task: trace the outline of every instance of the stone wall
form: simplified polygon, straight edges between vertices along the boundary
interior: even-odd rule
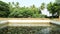
[[[49,24],[50,20],[51,19],[45,18],[0,18],[0,20],[4,20],[8,21],[8,25],[11,26],[50,26],[50,22]],[[26,20],[26,21],[25,22],[25,20]]]
[[[0,20],[28,20],[26,19],[31,20],[51,20],[48,18],[0,18]]]

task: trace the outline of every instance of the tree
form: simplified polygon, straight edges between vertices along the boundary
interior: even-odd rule
[[[56,0],[54,1],[58,4],[60,4],[60,0]]]
[[[9,15],[9,17],[13,17],[20,18],[27,18],[32,16],[32,13],[29,8],[25,7],[19,7],[19,3],[17,1],[15,5],[14,1],[13,4],[15,7],[12,7],[15,9],[13,10],[12,11]]]
[[[57,3],[54,3],[50,2],[47,6],[48,11],[52,14],[52,18],[54,16],[59,16],[59,12],[60,8],[59,10],[60,6],[59,7]],[[54,14],[58,13],[57,14],[57,15]]]
[[[9,3],[9,8],[10,12],[9,17],[14,17],[15,16],[17,11],[19,11],[19,7],[20,9],[19,4],[17,1],[16,4],[13,2],[11,3]]]
[[[60,16],[60,0],[55,0],[55,2],[58,6],[58,8],[59,12],[58,12]]]
[[[45,8],[45,3],[44,4],[43,2],[39,8],[40,13],[42,9],[43,11]]]
[[[22,8],[18,9],[18,11],[14,11],[8,16],[11,17],[22,18],[26,18],[31,17],[33,13],[31,12],[29,8],[28,9],[24,7],[20,7]]]
[[[33,14],[32,15],[33,18],[37,18],[41,15],[38,15],[42,12],[40,11],[39,10],[34,4],[30,7],[30,11],[31,10]]]
[[[9,10],[8,4],[4,2],[0,1],[0,17],[8,17],[9,13],[10,13]]]
[[[53,14],[51,15],[54,16],[54,12],[56,12],[52,10],[55,8],[52,7],[54,7],[52,3],[53,2],[50,2],[47,7],[48,11]]]
[[[25,6],[24,7],[19,7],[19,3],[17,2],[16,4],[13,2],[13,5],[10,4],[9,6],[10,6],[10,8],[12,8],[12,10],[10,10],[10,14],[9,14],[9,17],[16,17],[16,18],[41,18],[46,16],[40,14],[41,13],[41,11],[39,12],[39,9],[37,7],[35,7],[35,5],[32,5],[30,8],[29,7],[25,7]],[[13,6],[14,5],[14,7]],[[13,8],[15,8],[13,9]]]
[[[34,6],[36,5],[32,5],[31,8],[30,8],[33,14],[32,13],[32,18],[45,18],[46,16],[41,14],[41,10],[38,8]]]
[[[45,6],[45,3],[42,3],[40,7],[41,10],[44,10]]]
[[[60,4],[54,3],[55,7],[55,10],[58,16],[59,16],[60,8]]]

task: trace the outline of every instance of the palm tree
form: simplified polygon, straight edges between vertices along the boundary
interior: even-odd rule
[[[44,10],[45,6],[45,3],[42,3],[40,7],[41,10]]]
[[[45,3],[42,3],[40,7],[39,6],[39,11],[40,13],[42,12],[40,11],[45,9]]]

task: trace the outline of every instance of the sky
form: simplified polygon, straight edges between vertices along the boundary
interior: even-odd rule
[[[28,7],[34,4],[37,8],[38,7],[42,4],[41,3],[45,2],[43,3],[48,4],[50,2],[54,2],[54,0],[3,0],[1,1],[8,2],[19,2],[21,4],[19,5],[23,7],[24,6]]]
[[[51,2],[55,2],[55,0],[0,0],[6,2],[6,3],[11,2],[16,2],[14,3],[19,2],[19,4],[22,8],[24,6],[28,7],[33,5],[33,3],[36,7],[40,7],[41,5],[41,3],[49,4],[47,3]],[[50,12],[47,11],[47,9],[43,10],[42,9],[42,14],[44,14],[48,16],[52,15],[48,13]]]

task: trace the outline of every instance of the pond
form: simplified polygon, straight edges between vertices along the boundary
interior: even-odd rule
[[[21,27],[23,26],[19,27],[15,27],[11,26],[9,27],[5,27],[1,29],[0,30],[0,34],[60,34],[60,27],[56,25],[51,25],[53,26],[48,26],[50,27],[46,26],[42,27],[44,26],[38,26],[34,27],[36,26],[32,27],[27,27],[29,26]]]

